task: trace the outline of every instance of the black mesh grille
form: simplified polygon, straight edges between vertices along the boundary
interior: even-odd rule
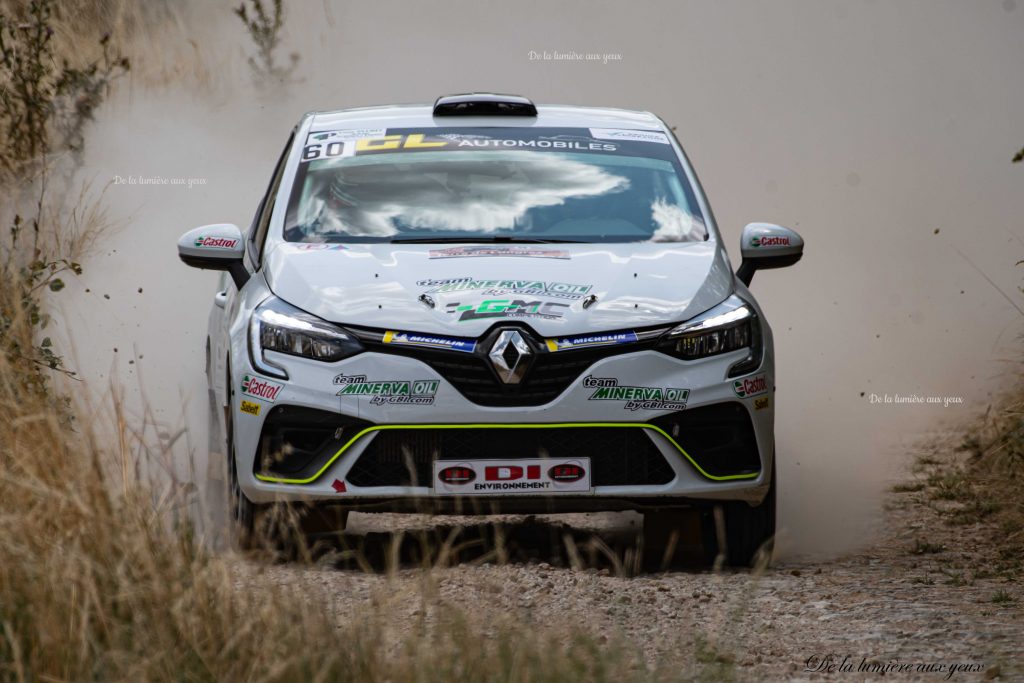
[[[412,485],[430,487],[434,460],[562,458],[590,458],[592,481],[595,486],[667,484],[676,476],[668,463],[642,428],[586,427],[499,429],[482,427],[459,429],[431,429],[389,430],[378,432],[345,478],[352,484],[361,487]]]
[[[760,471],[761,464],[754,431],[750,416],[745,406],[738,402],[726,402],[673,413],[656,418],[650,422],[663,429],[708,473],[717,476],[755,473]]]
[[[371,423],[331,412],[296,406],[278,405],[270,408],[261,434],[259,450],[253,464],[254,473],[270,477],[303,478],[313,475],[349,439]]]
[[[521,382],[517,384],[505,384],[499,379],[486,355],[495,335],[484,336],[477,352],[473,354],[421,348],[405,348],[369,342],[365,344],[374,351],[413,357],[427,364],[469,400],[479,405],[496,407],[537,406],[553,401],[592,365],[600,359],[610,356],[653,348],[654,342],[643,342],[551,353],[540,347],[537,340],[531,345],[535,351],[530,366]]]

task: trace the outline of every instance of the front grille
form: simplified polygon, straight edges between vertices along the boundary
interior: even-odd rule
[[[708,473],[715,476],[754,474],[760,471],[761,465],[755,434],[750,416],[745,406],[734,401],[674,412],[654,419],[650,422],[664,430]]]
[[[396,429],[377,432],[346,477],[347,481],[358,487],[401,486],[431,487],[434,460],[528,459],[535,458],[589,458],[593,485],[599,486],[667,484],[675,477],[674,472],[643,428],[621,427],[479,428]]]
[[[538,406],[551,402],[560,395],[594,363],[605,357],[652,348],[655,342],[650,341],[557,352],[552,353],[541,347],[536,338],[520,330],[534,340],[532,364],[519,384],[505,384],[499,379],[486,355],[497,333],[491,333],[483,338],[475,354],[420,348],[397,347],[378,343],[365,343],[372,351],[413,357],[428,365],[470,401],[478,405],[492,407]]]

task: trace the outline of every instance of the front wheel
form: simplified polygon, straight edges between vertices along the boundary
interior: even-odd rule
[[[347,527],[348,511],[332,506],[314,506],[277,504],[257,504],[250,501],[240,487],[234,440],[232,411],[229,407],[225,414],[227,457],[228,462],[229,536],[232,546],[241,551],[260,550],[282,552],[286,555],[305,554],[316,541],[334,539]]]
[[[731,501],[704,508],[650,510],[644,513],[643,538],[643,562],[646,569],[656,571],[675,566],[714,565],[719,562],[731,567],[751,567],[767,565],[771,561],[776,525],[776,475],[773,461],[769,491],[760,504],[752,506],[742,501]]]
[[[255,522],[257,514],[257,506],[246,497],[239,484],[236,455],[234,446],[233,425],[230,404],[226,414],[225,424],[227,433],[228,484],[229,518],[229,536],[234,547],[240,550],[251,550],[256,547],[255,530]]]
[[[732,501],[722,505],[722,524],[716,523],[710,538],[715,539],[716,555],[722,555],[726,564],[735,567],[746,567],[767,566],[772,557],[776,527],[776,470],[773,457],[770,486],[767,494],[759,505],[753,506],[741,501]],[[719,546],[724,531],[724,548]]]

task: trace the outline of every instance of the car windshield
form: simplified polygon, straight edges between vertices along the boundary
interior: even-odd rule
[[[708,234],[693,192],[665,133],[612,129],[532,128],[460,128],[327,131],[309,134],[291,193],[284,238],[293,242],[679,242],[707,240]]]

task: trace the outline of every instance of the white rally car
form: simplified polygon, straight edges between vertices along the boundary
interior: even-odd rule
[[[442,97],[432,106],[390,106],[308,114],[295,126],[247,233],[230,224],[205,225],[182,236],[179,256],[189,266],[226,271],[210,317],[206,354],[215,432],[223,436],[236,527],[247,537],[257,512],[282,501],[317,510],[411,512],[502,513],[641,510],[648,552],[661,552],[696,514],[707,546],[741,566],[769,547],[775,526],[773,335],[748,286],[755,270],[793,265],[803,253],[801,236],[780,226],[755,222],[743,229],[740,268],[734,273],[702,188],[671,130],[651,113],[566,106],[537,106],[523,97],[476,94]]]

